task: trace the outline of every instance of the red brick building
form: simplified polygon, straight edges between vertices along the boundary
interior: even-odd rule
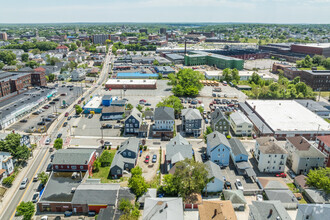
[[[326,155],[325,164],[326,167],[330,167],[330,135],[325,135],[327,136],[317,136],[317,138],[316,140],[318,144],[318,149]]]
[[[140,79],[130,79],[109,79],[105,85],[106,88],[111,89],[156,89],[157,87],[156,83],[157,81],[158,80]]]
[[[330,57],[330,44],[328,43],[313,43],[311,44],[295,44],[291,45],[291,52],[298,53],[314,55],[322,55],[326,57]]]
[[[30,86],[31,86],[31,74],[29,73],[25,73],[21,74],[17,74],[10,76],[10,83],[11,91],[12,93],[18,91],[23,90],[21,89],[26,88]]]
[[[31,84],[34,86],[46,86],[47,84],[46,76],[44,72],[35,72],[31,73]]]
[[[273,73],[279,73],[279,70],[282,70],[284,73],[285,68],[287,68],[291,67],[291,65],[284,63],[273,63],[272,70]]]

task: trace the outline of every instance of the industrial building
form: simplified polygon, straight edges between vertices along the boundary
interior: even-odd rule
[[[102,111],[102,104],[101,106],[102,101],[102,97],[98,96],[93,96],[92,99],[89,100],[83,108],[85,114],[91,113],[92,112],[97,113],[101,113]]]
[[[154,67],[154,68],[158,74],[159,73],[160,73],[164,75],[167,75],[171,73],[175,73],[175,71],[172,67],[168,66],[158,66]]]
[[[115,78],[120,79],[145,79],[154,78],[158,78],[159,75],[157,74],[151,74],[136,72],[120,72],[122,73],[117,73],[117,77]]]
[[[125,79],[110,79],[106,82],[105,86],[106,88],[111,89],[156,89],[157,87],[156,83],[157,81],[158,80],[153,80],[147,79],[143,80],[139,79],[131,79],[133,80]]]
[[[184,56],[177,54],[171,53],[167,53],[166,55],[165,53],[165,57],[173,63],[176,64],[183,64],[184,62]]]
[[[293,100],[248,100],[244,103],[246,103],[250,109],[254,112],[259,119],[256,120],[249,118],[254,125],[259,124],[260,120],[264,123],[261,133],[265,129],[270,129],[276,139],[283,140],[287,137],[291,137],[300,135],[304,137],[309,140],[313,140],[317,135],[320,136],[330,134],[330,124],[322,118],[300,104]]]
[[[194,52],[190,52],[190,54],[185,55],[185,65],[187,66],[200,65],[204,65],[215,66],[218,68],[223,69],[228,68],[242,70],[244,66],[244,60],[226,56],[210,53],[199,51],[192,51]]]
[[[307,44],[292,44],[291,47],[291,52],[298,53],[313,55],[322,55],[326,57],[330,57],[330,43],[311,43]]]

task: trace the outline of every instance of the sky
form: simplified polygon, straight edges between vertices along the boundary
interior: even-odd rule
[[[258,23],[330,23],[330,0],[56,0],[52,1],[46,0],[1,0],[0,9],[0,23],[60,23],[83,22],[148,22],[152,23],[159,22],[175,22],[179,23],[184,22],[233,22]]]

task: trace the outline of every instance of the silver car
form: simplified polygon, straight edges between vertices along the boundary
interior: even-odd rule
[[[23,181],[22,181],[20,186],[19,189],[25,189],[28,183],[28,178],[24,178]]]

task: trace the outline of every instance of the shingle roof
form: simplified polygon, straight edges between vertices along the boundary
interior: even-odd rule
[[[330,146],[330,135],[326,135],[324,136],[318,136],[316,137],[328,146]]]
[[[254,218],[252,219],[257,220],[266,220],[264,219],[271,220],[278,220],[279,218],[282,220],[291,220],[291,219],[284,207],[281,203],[280,201],[252,201],[252,205],[249,205],[250,209],[250,213],[252,214]]]
[[[187,108],[189,109],[183,109],[182,112],[182,116],[184,116],[186,120],[198,120],[198,119],[202,120],[202,117],[199,110],[197,109]]]
[[[216,177],[214,178],[221,180],[219,181],[223,181],[223,175],[221,171],[220,166],[219,166],[213,162],[209,160],[206,162],[205,163],[206,167],[208,171],[208,177],[209,179],[213,177]]]
[[[142,113],[138,110],[135,108],[133,108],[130,114],[126,120],[124,121],[128,120],[129,117],[132,116],[138,121],[141,123],[142,121]]]
[[[220,111],[221,110],[217,108],[216,110],[215,108],[215,111],[211,113],[211,120],[212,124],[216,124],[218,121],[222,119],[227,121],[229,124],[229,121],[227,117]]]
[[[229,138],[230,147],[231,145],[232,153],[236,156],[241,154],[249,156],[248,155],[248,154],[244,146],[240,140],[236,138],[231,138],[230,140]]]
[[[233,203],[231,204],[247,204],[247,203],[242,190],[223,190],[223,195],[224,193],[225,200],[229,200]]]
[[[94,151],[96,150],[92,149],[59,149],[54,155],[53,164],[77,165],[88,164],[89,161]]]
[[[145,220],[171,220],[175,219],[176,220],[183,220],[183,207],[182,198],[146,198],[145,201],[144,210],[142,219]]]
[[[209,219],[216,220],[236,220],[237,218],[233,207],[231,202],[229,201],[203,201],[203,204],[202,204],[198,206],[199,216],[200,220],[211,220]]]
[[[246,123],[253,124],[250,121],[243,113],[239,112],[235,112],[231,114],[230,117],[233,122],[237,125],[244,123]]]
[[[110,206],[106,207],[108,208],[102,209],[104,208],[100,209],[100,211],[97,218],[99,220],[108,220],[113,219],[113,217],[115,213],[115,211],[114,207]]]
[[[306,139],[305,137],[301,136],[296,136],[294,137],[289,137],[285,138],[298,150],[302,150],[305,151],[309,149],[311,145]]]
[[[169,107],[159,107],[155,109],[154,116],[154,120],[172,120],[176,119],[174,117],[174,109]]]
[[[277,200],[282,202],[280,203],[293,203],[298,204],[298,201],[294,195],[291,190],[287,189],[287,190],[280,189],[282,190],[265,190],[265,193],[269,200]]]
[[[287,151],[281,147],[279,145],[276,139],[272,137],[259,137],[261,138],[257,138],[256,140],[260,146],[259,145],[259,150],[264,154],[287,154]]]
[[[207,135],[207,147],[210,147],[212,149],[217,146],[221,144],[223,144],[229,148],[230,148],[230,145],[226,137],[222,134],[217,131],[212,132],[211,134]]]
[[[191,159],[192,157],[192,145],[179,134],[176,137],[172,138],[168,144],[166,146],[166,160],[171,160],[171,163],[174,163],[179,161],[182,159],[187,158]]]

